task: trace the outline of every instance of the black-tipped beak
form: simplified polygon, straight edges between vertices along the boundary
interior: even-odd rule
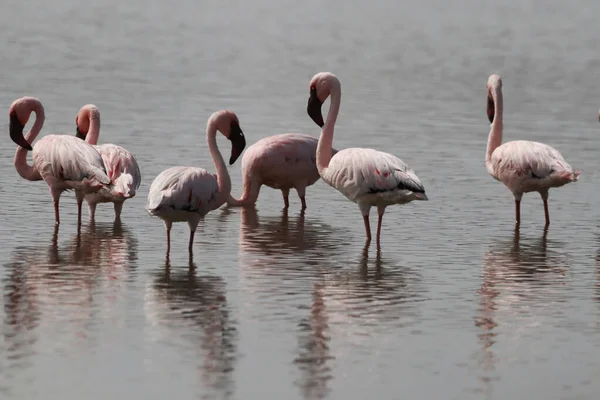
[[[23,136],[23,132],[24,126],[20,122],[15,112],[10,115],[10,125],[9,127],[10,137],[12,141],[21,147],[29,151],[33,150],[31,146]]]
[[[490,123],[493,123],[495,115],[495,110],[494,101],[491,95],[492,94],[488,94],[487,108],[487,112],[488,118]]]
[[[242,153],[244,149],[246,144],[245,137],[238,123],[233,123],[231,124],[229,140],[231,141],[232,145],[231,156],[229,161],[229,165],[233,165]]]
[[[323,117],[322,118],[321,108],[322,104],[317,95],[316,88],[311,88],[309,100],[308,99],[307,112],[311,118],[318,126],[322,128],[324,124]]]
[[[76,137],[80,139],[85,140],[85,136],[80,130],[78,126],[76,124]]]

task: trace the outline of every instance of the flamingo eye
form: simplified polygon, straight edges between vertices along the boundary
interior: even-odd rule
[[[316,88],[313,84],[311,87],[310,85],[310,91],[312,91],[316,90]]]

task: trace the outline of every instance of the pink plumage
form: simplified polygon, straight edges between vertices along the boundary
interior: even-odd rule
[[[306,209],[305,193],[307,187],[313,185],[320,177],[316,165],[316,151],[318,140],[312,136],[296,133],[285,133],[264,138],[258,141],[247,149],[242,159],[242,167],[243,187],[241,199],[235,199],[229,195],[227,203],[231,206],[250,206],[256,203],[262,185],[281,190],[284,201],[284,207],[289,209],[289,189],[295,189],[302,203],[302,209]]]
[[[44,109],[39,99],[32,97],[23,97],[14,101],[9,109],[10,125],[10,137],[19,147],[16,152],[14,162],[15,167],[20,176],[28,180],[44,180],[48,185],[54,201],[55,217],[55,224],[59,226],[59,200],[62,192],[71,189],[75,191],[78,205],[78,227],[81,223],[81,207],[84,196],[110,186],[110,180],[107,175],[101,155],[90,145],[72,136],[62,135],[48,135],[38,140],[32,149],[31,145],[39,134],[43,126],[45,115]],[[29,132],[24,136],[23,129],[33,111],[36,115],[35,121]],[[27,153],[33,149],[33,166],[27,164]]]
[[[120,146],[113,144],[107,144],[97,145],[100,132],[100,113],[98,107],[92,104],[87,104],[80,108],[76,118],[76,134],[78,138],[84,139],[98,151],[102,158],[106,170],[111,182],[111,186],[94,193],[84,196],[88,204],[90,222],[95,220],[96,204],[106,202],[113,202],[116,220],[120,219],[123,204],[126,199],[134,197],[141,183],[141,173],[137,161],[131,152]]]
[[[170,252],[170,232],[173,222],[187,222],[190,228],[189,250],[191,253],[195,232],[199,221],[208,213],[224,204],[230,195],[231,183],[227,168],[216,142],[216,131],[220,132],[233,144],[229,164],[233,164],[245,148],[245,137],[240,127],[238,118],[232,111],[222,110],[212,114],[207,123],[206,138],[211,156],[217,171],[216,175],[197,167],[172,167],[160,173],[153,181],[149,191],[146,209],[150,215],[161,218],[165,224],[167,236],[167,256]]]
[[[502,144],[503,124],[503,108],[502,81],[499,75],[493,74],[489,77],[487,84],[488,93],[487,110],[488,117],[491,124],[486,153],[486,168],[490,175],[507,186],[513,194],[515,201],[516,224],[520,224],[520,202],[524,193],[533,192],[539,192],[543,200],[546,224],[547,227],[550,222],[547,200],[549,189],[562,186],[578,180],[581,171],[573,169],[558,151],[550,146],[542,143],[522,140],[513,141]]]
[[[307,107],[307,113],[322,130],[318,143],[316,161],[318,171],[323,180],[346,196],[350,200],[357,203],[364,219],[367,241],[371,240],[369,217],[371,207],[378,207],[378,217],[377,242],[379,245],[383,214],[388,205],[403,204],[416,200],[428,200],[423,185],[415,173],[401,160],[391,154],[367,148],[349,148],[341,150],[334,154],[332,147],[334,128],[341,102],[341,85],[334,73],[322,72],[315,75],[310,81],[310,96]],[[321,108],[322,104],[331,95],[330,106],[326,122],[322,119]]]

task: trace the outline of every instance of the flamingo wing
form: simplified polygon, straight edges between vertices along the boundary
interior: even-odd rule
[[[547,178],[557,172],[564,172],[573,173],[573,169],[558,151],[550,146],[542,143],[529,141],[511,141],[500,146],[492,153],[492,164],[494,169],[499,175],[503,172],[509,171],[513,173],[535,179],[542,179]]]
[[[116,189],[128,194],[133,196],[141,183],[141,173],[137,161],[132,153],[120,146],[112,144],[97,145],[96,148],[101,155],[109,177],[114,184]]]
[[[210,211],[217,197],[219,189],[216,176],[201,168],[189,167],[173,167],[164,171],[156,177],[151,186],[148,197],[147,209],[151,214],[164,208],[169,208],[180,211],[197,212],[203,215]]]
[[[371,194],[391,195],[401,193],[425,193],[424,186],[414,172],[400,159],[390,154],[371,149],[352,148],[342,150],[333,156],[326,171],[325,180],[346,195],[349,199],[356,201],[359,197]]]
[[[80,181],[84,179],[95,180],[105,185],[109,185],[111,181],[108,176],[101,156],[91,145],[74,137],[63,135],[48,135],[38,142],[34,149],[34,159],[42,176],[46,176],[50,175],[59,180],[64,181]]]

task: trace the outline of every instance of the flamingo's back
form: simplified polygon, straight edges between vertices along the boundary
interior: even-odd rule
[[[102,158],[109,177],[111,180],[116,191],[125,194],[127,198],[134,196],[141,183],[141,173],[135,157],[128,151],[120,146],[112,144],[105,144],[96,146],[96,147]]]
[[[488,172],[495,178],[501,181],[512,190],[518,192],[528,192],[553,187],[559,187],[578,179],[580,172],[573,169],[558,151],[550,146],[539,142],[519,140],[504,143],[495,149],[487,166]]]
[[[180,211],[197,213],[202,216],[222,205],[226,199],[219,199],[218,193],[219,189],[216,176],[201,168],[191,167],[172,167],[160,173],[153,182],[150,188],[148,196],[147,210],[150,215],[159,216],[164,215],[173,211],[179,212]]]
[[[63,182],[69,182],[73,183],[82,181],[86,181],[95,186],[101,185],[102,186],[110,184],[110,179],[107,174],[102,158],[98,152],[90,145],[75,137],[63,135],[47,135],[38,141],[35,145],[33,151],[33,158],[35,167],[46,181]]]

